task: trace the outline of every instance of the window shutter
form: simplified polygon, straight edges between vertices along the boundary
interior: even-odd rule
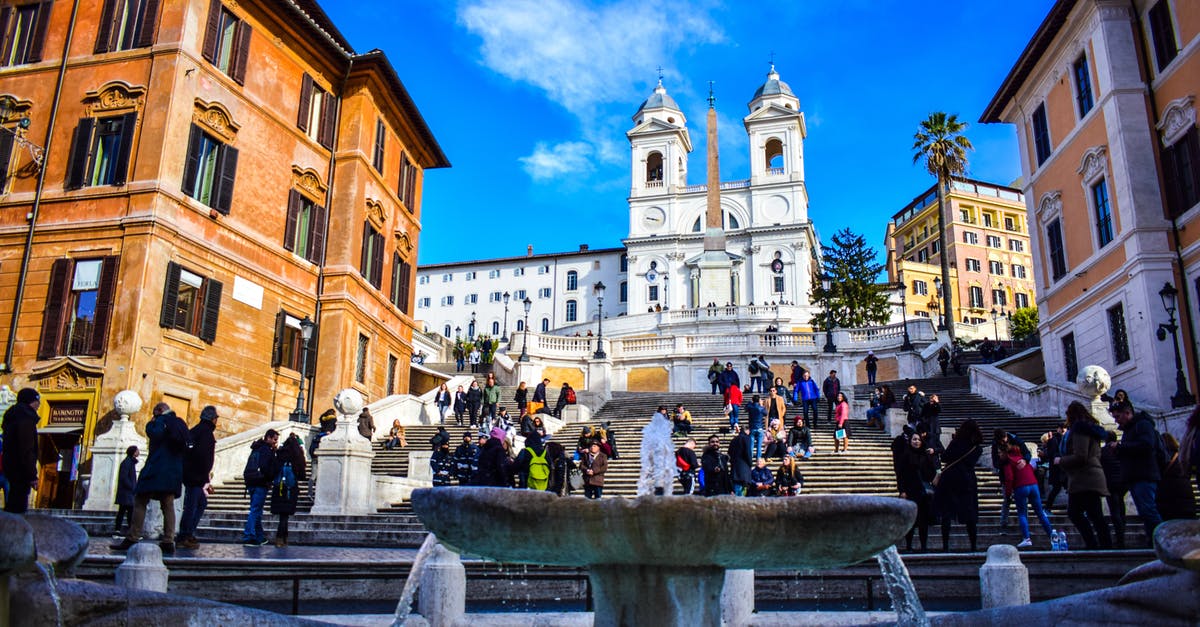
[[[224,145],[219,148],[217,167],[217,174],[219,178],[217,182],[217,187],[215,191],[213,208],[225,215],[230,214],[232,196],[236,174],[238,155],[238,150],[228,145]]]
[[[195,196],[196,175],[199,166],[200,150],[203,134],[194,123],[190,128],[187,153],[185,161],[185,169],[183,175],[181,191],[186,195],[193,197]]]
[[[374,240],[373,253],[374,259],[373,259],[371,283],[376,289],[380,289],[382,284],[382,270],[384,255],[383,235],[376,233],[372,233],[372,239]]]
[[[164,286],[162,306],[160,316],[160,327],[174,329],[178,303],[178,295],[181,272],[181,266],[173,262],[169,262]]]
[[[230,77],[240,85],[244,84],[249,52],[251,32],[251,27],[244,21],[240,21],[237,27],[235,37],[235,43],[232,62],[230,70]]]
[[[327,225],[327,210],[321,206],[316,206],[312,209],[311,222],[311,236],[309,240],[309,248],[307,259],[314,264],[321,265],[323,262]]]
[[[46,0],[41,2],[37,13],[34,38],[31,41],[26,57],[26,62],[31,63],[38,62],[42,60],[44,46],[49,24],[51,11],[53,4],[53,0]]]
[[[310,379],[315,378],[316,366],[316,361],[318,352],[320,325],[315,323],[313,330],[312,335],[309,341],[309,347],[305,367],[305,378]]]
[[[377,172],[382,173],[384,169],[386,138],[386,128],[382,119],[377,119],[376,134],[373,158],[373,165]]]
[[[53,262],[43,318],[43,325],[37,357],[41,359],[49,359],[58,356],[64,309],[67,298],[68,281],[73,264],[71,259],[58,259]]]
[[[0,8],[0,43],[2,43],[4,38],[4,33],[8,32],[9,21],[12,11],[12,7],[6,5]]]
[[[137,112],[132,112],[122,116],[122,133],[119,144],[115,167],[113,184],[118,186],[123,185],[127,182],[134,134],[137,118]]]
[[[100,281],[97,297],[92,336],[89,340],[87,354],[93,356],[102,356],[105,351],[108,333],[115,296],[115,290],[120,256],[107,256],[102,261]]]
[[[1182,211],[1181,185],[1177,154],[1179,150],[1184,149],[1180,142],[1162,151],[1164,186],[1166,194],[1167,213],[1169,217],[1178,217]]]
[[[286,317],[286,313],[281,309],[276,315],[275,326],[275,334],[273,347],[272,351],[271,366],[276,368],[282,364],[283,343]]]
[[[145,0],[142,10],[142,26],[137,36],[136,47],[150,47],[153,43],[157,24],[160,0]]]
[[[402,152],[401,159],[398,181],[397,192],[397,196],[403,201],[406,194],[407,176],[407,172],[410,166],[407,154]],[[406,205],[406,209],[411,210]]]
[[[77,189],[83,187],[86,173],[89,154],[91,147],[91,139],[96,119],[90,118],[81,118],[79,123],[75,130],[67,170],[66,189]]]
[[[295,252],[296,232],[297,225],[302,199],[301,195],[296,190],[290,190],[288,199],[283,246],[286,250]],[[302,254],[306,251],[297,251]]]
[[[114,29],[113,18],[116,0],[105,0],[101,14],[94,51],[95,54],[107,53],[111,47],[112,34]]]
[[[361,247],[360,264],[360,273],[365,280],[370,280],[369,272],[370,250],[369,251],[370,243],[371,228],[369,222],[364,223]]]
[[[221,19],[222,5],[220,0],[211,0],[208,15],[204,41],[202,51],[202,57],[211,63],[215,63],[218,43],[220,32],[220,23]]]
[[[0,194],[6,193],[11,169],[12,151],[14,143],[14,136],[10,133],[0,133]]]
[[[399,286],[398,282],[400,269],[400,258],[398,253],[394,251],[392,261],[392,270],[390,284],[390,299],[393,305],[399,307]]]
[[[410,164],[408,172],[408,179],[406,183],[406,195],[404,201],[406,206],[410,212],[415,212],[415,194],[417,175],[417,168]]]
[[[200,334],[200,339],[210,344],[214,343],[217,330],[221,297],[223,287],[221,282],[208,278],[205,282],[205,297],[203,319]]]
[[[411,286],[411,265],[406,262],[401,262],[400,279],[400,301],[398,304],[399,309],[406,314],[410,314]]]
[[[308,122],[314,85],[313,80],[307,73],[303,75],[298,112],[297,125],[302,131],[308,132]]]
[[[322,108],[318,138],[319,143],[326,148],[333,149],[334,138],[337,121],[337,112],[339,105],[339,100],[330,94],[326,94],[322,102]]]
[[[1178,165],[1181,169],[1180,176],[1190,178],[1190,198],[1186,198],[1184,204],[1197,202],[1197,198],[1200,194],[1200,134],[1194,126],[1181,141],[1188,157],[1186,161],[1181,158]],[[1181,207],[1181,212],[1190,209],[1190,205]]]

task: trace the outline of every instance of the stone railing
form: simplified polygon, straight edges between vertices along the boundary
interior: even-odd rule
[[[289,434],[296,433],[303,439],[306,451],[318,427],[309,424],[289,421],[277,421],[259,425],[242,432],[219,439],[216,443],[212,473],[214,485],[219,485],[242,476],[251,448],[252,443],[262,438],[268,429],[273,429],[280,433],[280,443],[286,440]]]

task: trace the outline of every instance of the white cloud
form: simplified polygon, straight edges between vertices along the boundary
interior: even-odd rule
[[[526,172],[536,181],[544,181],[559,178],[565,175],[580,175],[590,173],[593,169],[592,158],[595,152],[591,144],[584,142],[565,142],[549,145],[545,142],[539,142],[531,155],[520,158]]]

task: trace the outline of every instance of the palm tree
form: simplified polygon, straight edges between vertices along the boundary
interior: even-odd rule
[[[964,174],[968,163],[966,151],[974,149],[971,142],[962,134],[968,123],[958,121],[956,114],[948,114],[939,111],[931,113],[928,118],[920,122],[918,132],[914,134],[913,159],[914,164],[924,160],[927,171],[937,178],[939,256],[941,264],[944,303],[943,321],[952,344],[954,340],[954,314],[951,284],[949,274],[949,262],[946,244],[946,191],[952,178]]]

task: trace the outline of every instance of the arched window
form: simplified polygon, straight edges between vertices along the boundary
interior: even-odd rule
[[[566,322],[573,322],[577,321],[577,300],[568,300],[566,303]]]
[[[497,321],[493,321],[492,326],[492,334],[495,335],[499,335],[500,331],[500,323]]]
[[[550,328],[550,318],[543,318],[541,324],[541,331],[544,333],[549,332]]]
[[[776,138],[772,138],[767,141],[765,148],[765,161],[768,169],[775,169],[782,170],[784,167],[783,146],[782,141]]]
[[[520,319],[516,321],[516,332],[520,332],[524,331],[524,321]]]
[[[566,279],[566,289],[569,291],[573,291],[578,289],[578,273],[573,270],[567,272]]]
[[[628,298],[628,281],[622,281],[619,285],[619,302],[623,303],[627,302]]]
[[[738,219],[731,213],[725,211],[722,215],[722,227],[728,230],[736,230],[741,228]],[[703,232],[704,228],[703,224],[705,216],[701,214],[694,223],[692,228],[692,232]]]
[[[621,254],[619,262],[619,272],[628,272],[628,254]]]
[[[657,152],[652,152],[647,156],[646,165],[646,182],[663,181],[663,157],[661,153]]]
[[[443,332],[444,337],[449,338],[451,337],[451,326],[447,323],[444,327]]]

